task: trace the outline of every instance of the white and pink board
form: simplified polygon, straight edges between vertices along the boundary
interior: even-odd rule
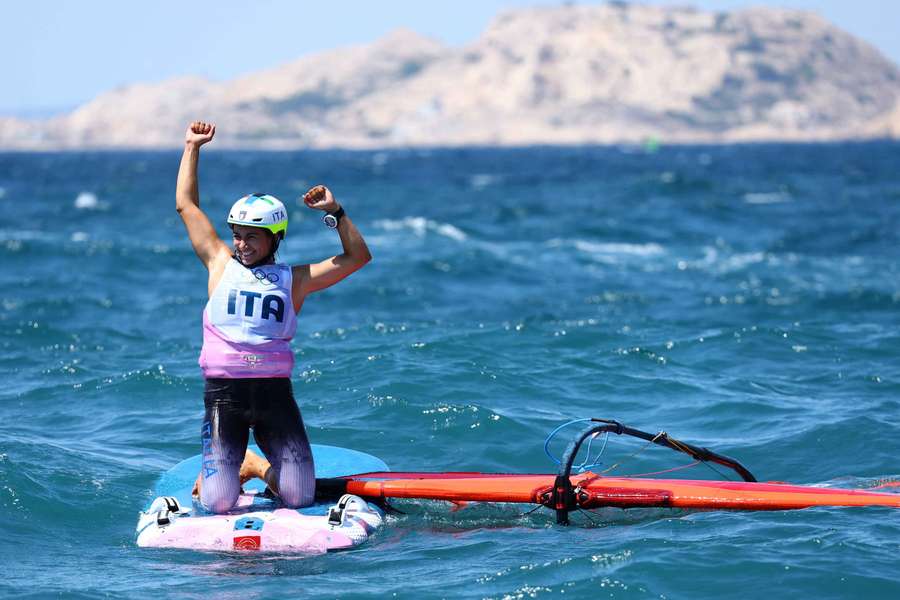
[[[191,496],[191,490],[201,465],[201,456],[197,455],[181,462],[162,475],[155,488],[154,499],[140,515],[137,527],[137,545],[143,547],[190,549],[208,551],[253,551],[315,554],[352,548],[367,541],[372,532],[382,524],[384,515],[380,509],[355,496],[346,496],[337,504],[318,504],[300,509],[283,508],[276,499],[265,496],[263,482],[256,480],[247,482],[235,508],[227,514],[217,515],[206,513]],[[387,465],[378,458],[358,451],[326,445],[312,445],[317,478],[387,470]],[[258,454],[260,449],[250,446]]]

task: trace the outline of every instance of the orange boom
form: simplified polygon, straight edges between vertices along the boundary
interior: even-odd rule
[[[664,433],[652,434],[630,428],[615,421],[592,419],[593,424],[566,448],[558,474],[513,474],[465,472],[428,473],[414,472],[381,472],[318,480],[317,484],[320,494],[350,493],[370,499],[408,498],[463,502],[467,501],[529,503],[543,505],[556,511],[558,524],[568,524],[568,512],[575,509],[655,507],[738,510],[787,510],[821,506],[875,506],[900,507],[900,494],[773,483],[758,483],[748,470],[735,460],[671,438]],[[720,481],[610,477],[588,472],[572,475],[572,466],[581,444],[587,438],[605,432],[634,436],[690,455],[698,461],[714,463],[729,468],[741,476],[744,481]]]
[[[785,510],[806,508],[814,506],[879,506],[900,507],[900,495],[859,490],[850,490],[772,483],[605,477],[588,472],[571,477],[577,508],[591,509],[605,507],[633,508],[638,507],[662,507],[704,509],[756,510]],[[551,502],[555,478],[553,474],[529,474],[525,475],[451,472],[442,473],[394,472],[380,472],[349,476],[341,479],[347,492],[368,498],[401,498],[443,500],[454,502],[474,501],[491,502],[531,503],[556,508]],[[327,485],[334,485],[335,480],[319,480]]]

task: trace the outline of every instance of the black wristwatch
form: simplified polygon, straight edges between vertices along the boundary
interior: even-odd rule
[[[333,229],[337,228],[341,219],[345,214],[343,207],[341,207],[334,213],[326,213],[323,217],[323,221],[326,226]]]

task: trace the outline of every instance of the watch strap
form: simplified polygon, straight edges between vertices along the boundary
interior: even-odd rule
[[[343,207],[341,207],[333,213],[326,213],[323,217],[323,221],[327,227],[332,228],[337,228],[340,222],[340,220],[345,214]]]

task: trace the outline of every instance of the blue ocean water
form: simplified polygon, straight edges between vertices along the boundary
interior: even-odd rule
[[[273,193],[291,204],[291,225],[281,258],[289,263],[317,261],[340,251],[337,236],[294,200],[312,184],[328,184],[364,234],[375,260],[345,281],[306,300],[299,322],[294,385],[312,441],[375,453],[396,470],[554,471],[541,446],[547,433],[572,417],[608,417],[715,449],[743,461],[760,479],[869,488],[898,476],[900,449],[900,144],[665,147],[654,153],[631,147],[267,153],[205,151],[201,161],[201,201],[224,236],[224,212],[237,197],[254,190]],[[144,550],[134,546],[135,520],[162,471],[199,450],[202,382],[197,364],[206,273],[193,254],[173,205],[178,153],[0,154],[0,369],[4,381],[0,397],[0,490],[2,597],[302,597],[625,598],[891,597],[900,594],[900,513],[880,508],[758,513],[605,510],[575,528],[556,527],[550,512],[482,505],[457,511],[415,502],[359,550],[310,558]],[[681,465],[684,458],[611,441],[607,453],[622,459],[621,474]]]

